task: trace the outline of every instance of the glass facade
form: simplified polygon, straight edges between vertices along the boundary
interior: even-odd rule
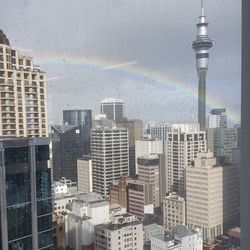
[[[9,250],[31,250],[35,248],[38,249],[53,249],[52,236],[52,208],[51,185],[51,174],[47,164],[49,157],[49,149],[48,144],[45,145],[33,146],[32,139],[22,139],[11,140],[10,145],[6,142],[7,145],[3,147],[4,153],[4,161],[1,161],[1,165],[3,175],[0,178],[5,178],[0,180],[1,182],[5,180],[4,190],[6,194],[6,198],[1,197],[1,202],[6,203],[7,228],[1,228],[5,225],[1,223],[0,235],[1,239],[0,245],[0,249],[3,249],[4,244],[2,242],[2,231],[4,230],[7,234],[7,240],[5,236],[5,242],[7,242]],[[33,210],[37,202],[37,219],[35,219]],[[6,219],[0,215],[1,222]],[[36,175],[32,175],[32,171],[36,173]],[[38,248],[36,247],[36,242],[38,242]],[[27,146],[20,146],[20,143]],[[37,226],[38,238],[36,231]],[[4,209],[2,205],[0,209]],[[17,145],[15,147],[15,141]]]
[[[5,151],[6,184],[6,194],[7,216],[8,233],[9,249],[32,249],[32,239],[31,198],[31,182],[30,169],[28,159],[28,147],[20,147],[18,148],[6,148]]]

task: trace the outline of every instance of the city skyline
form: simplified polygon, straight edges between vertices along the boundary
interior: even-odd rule
[[[60,114],[63,109],[80,108],[91,109],[98,114],[98,102],[107,97],[114,97],[123,99],[126,103],[126,115],[130,118],[139,118],[143,120],[158,120],[170,122],[185,122],[197,120],[197,95],[198,89],[196,77],[195,61],[188,45],[195,35],[195,26],[200,10],[200,1],[196,0],[189,3],[182,1],[175,2],[167,1],[160,1],[155,4],[151,1],[142,4],[139,0],[138,3],[110,1],[104,6],[99,4],[95,1],[90,2],[86,0],[82,4],[77,0],[74,5],[69,6],[66,2],[60,6],[55,7],[56,2],[31,3],[29,0],[23,3],[12,2],[20,7],[14,12],[12,3],[6,2],[6,9],[11,8],[13,14],[20,18],[20,23],[13,27],[12,18],[6,15],[7,11],[1,15],[0,20],[3,25],[2,29],[10,40],[13,47],[29,48],[35,59],[35,63],[40,64],[46,71],[49,79],[54,78],[54,81],[48,81],[48,92],[49,120],[60,121]],[[240,39],[236,32],[240,33],[240,3],[231,2],[221,1],[205,1],[206,13],[210,24],[209,33],[217,41],[216,46],[211,53],[210,67],[208,77],[208,109],[225,107],[228,111],[228,116],[232,123],[239,122],[240,76]],[[57,7],[63,14],[57,20],[51,20],[57,13]],[[46,10],[47,18],[42,22],[38,21]],[[27,33],[20,32],[20,25],[26,26]],[[221,11],[226,2],[226,8],[222,14]],[[183,7],[190,10],[183,13]],[[26,13],[33,12],[26,19]],[[69,18],[61,20],[66,14]],[[52,29],[46,29],[49,24]],[[64,25],[57,26],[64,21]],[[227,46],[223,45],[227,41]]]

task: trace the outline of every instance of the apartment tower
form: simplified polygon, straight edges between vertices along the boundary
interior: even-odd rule
[[[47,116],[46,93],[46,77],[45,72],[40,69],[40,67],[35,65],[32,57],[21,55],[19,51],[11,47],[9,41],[1,29],[0,32],[0,96],[1,100],[0,111],[0,136],[15,137],[44,137],[48,136]]]

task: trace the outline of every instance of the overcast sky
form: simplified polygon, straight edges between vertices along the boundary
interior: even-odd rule
[[[47,71],[47,78],[59,77],[48,82],[48,100],[49,120],[58,122],[62,121],[62,110],[74,108],[92,109],[95,115],[99,112],[99,102],[106,97],[115,97],[123,99],[126,103],[126,114],[128,118],[139,118],[146,121],[156,121],[179,122],[195,121],[197,117],[197,99],[188,90],[197,90],[197,78],[195,64],[195,55],[190,46],[190,42],[196,38],[196,25],[200,11],[200,0],[21,0],[2,0],[0,12],[0,28],[5,32],[13,47],[22,49],[24,54],[34,55],[35,64],[40,64],[42,70]],[[241,23],[241,0],[205,0],[205,11],[209,24],[209,35],[217,42],[211,50],[207,85],[208,99],[208,112],[212,108],[219,108],[223,105],[234,120],[240,109],[240,45]],[[118,68],[106,68],[120,64],[125,64],[132,61],[129,65]]]

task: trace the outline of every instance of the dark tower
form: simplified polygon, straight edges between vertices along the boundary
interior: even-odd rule
[[[209,55],[209,49],[214,45],[214,41],[209,38],[208,33],[208,24],[206,21],[206,16],[204,15],[204,11],[203,0],[201,0],[201,15],[199,18],[199,23],[197,24],[197,28],[198,30],[196,40],[191,43],[192,48],[195,50],[196,54],[196,65],[198,76],[198,82],[199,80],[198,87],[198,121],[202,130],[206,129],[206,79],[208,67]]]
[[[240,183],[240,187],[241,191],[240,195],[241,201],[240,207],[241,227],[241,244],[240,249],[245,250],[250,249],[250,185],[249,181],[250,177],[250,155],[249,151],[250,147],[250,31],[249,33],[250,25],[250,0],[243,0],[242,3],[242,72],[241,95],[241,152]]]

